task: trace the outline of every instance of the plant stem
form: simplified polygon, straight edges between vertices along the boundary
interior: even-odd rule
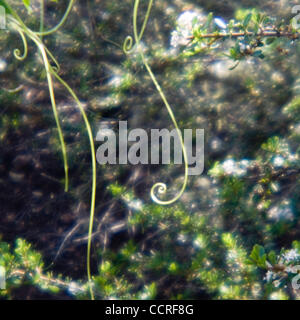
[[[235,38],[248,36],[267,37],[284,37],[294,39],[298,39],[300,36],[299,32],[295,33],[289,32],[269,31],[263,31],[259,33],[249,32],[245,32],[225,33],[221,33],[215,34],[217,33],[211,33],[194,36],[187,37],[187,39],[191,39],[192,40],[196,38],[199,39],[214,38],[218,39],[230,37],[228,38]]]

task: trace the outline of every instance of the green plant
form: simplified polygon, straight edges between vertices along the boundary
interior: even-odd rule
[[[31,249],[31,245],[22,239],[17,239],[14,248],[11,248],[6,242],[0,242],[0,266],[5,268],[5,279],[6,287],[4,290],[0,290],[0,296],[11,298],[14,293],[14,289],[21,287],[26,284],[38,287],[43,291],[47,291],[53,294],[57,294],[60,290],[70,290],[79,295],[86,296],[88,291],[88,286],[85,284],[76,283],[68,279],[64,279],[60,276],[55,276],[49,272],[45,273],[44,271],[45,267],[40,254],[37,252]]]
[[[220,212],[226,227],[205,227],[214,224],[200,214],[194,215],[178,206],[168,208],[155,205],[150,205],[136,209],[129,222],[132,227],[146,229],[150,235],[154,231],[164,239],[161,248],[152,254],[147,253],[139,243],[129,242],[117,252],[100,252],[103,260],[99,268],[99,275],[92,278],[90,268],[90,255],[95,203],[96,181],[96,169],[95,154],[91,129],[84,111],[75,93],[62,78],[58,75],[58,63],[42,42],[42,37],[57,30],[65,20],[72,5],[72,0],[64,17],[58,26],[45,32],[42,12],[40,32],[34,32],[26,27],[22,21],[11,8],[3,0],[2,3],[7,9],[11,28],[20,32],[24,45],[24,55],[15,50],[15,56],[19,59],[25,59],[27,52],[26,36],[34,41],[43,57],[52,105],[59,133],[63,154],[65,169],[65,186],[68,190],[68,169],[66,149],[57,115],[52,79],[52,75],[65,87],[77,103],[82,113],[88,130],[93,160],[93,181],[88,243],[87,266],[91,297],[94,298],[94,289],[97,297],[107,298],[111,297],[126,298],[157,297],[157,292],[162,292],[166,281],[159,275],[167,273],[167,280],[180,279],[185,285],[191,281],[193,290],[198,286],[215,298],[226,298],[230,299],[267,297],[271,289],[257,294],[255,286],[260,279],[255,266],[265,269],[269,260],[274,265],[281,259],[274,259],[274,253],[267,255],[263,247],[255,245],[249,260],[246,255],[249,248],[237,234],[231,235],[228,230],[237,229],[237,219],[244,225],[254,223],[256,235],[262,244],[266,239],[267,233],[284,235],[291,222],[265,223],[264,214],[272,205],[272,196],[278,188],[276,184],[284,174],[297,173],[297,165],[290,156],[287,144],[280,138],[276,136],[264,142],[256,156],[256,161],[228,159],[221,163],[212,164],[211,175],[221,186],[220,198],[223,204]],[[231,22],[220,31],[214,23],[213,14],[208,15],[205,24],[194,24],[186,43],[181,49],[180,57],[189,58],[208,51],[213,51],[218,44],[225,40],[234,40],[235,44],[231,48],[227,56],[236,63],[232,69],[241,61],[250,57],[262,59],[267,55],[262,49],[274,45],[274,39],[284,37],[293,41],[298,38],[298,32],[290,26],[277,25],[271,30],[266,26],[268,19],[254,10],[250,11],[237,11],[236,20]],[[147,13],[139,33],[137,24],[139,1],[135,1],[133,16],[134,38],[128,37],[124,44],[124,50],[128,55],[136,49],[146,68],[168,111],[175,128],[180,130],[173,112],[151,68],[148,60],[139,45],[142,39],[150,14],[153,1],[149,1]],[[168,201],[158,199],[155,192],[164,193],[167,189],[166,184],[156,183],[151,190],[151,198],[160,205],[171,205],[182,196],[186,188],[188,168],[184,144],[181,139],[185,160],[185,175],[182,188],[176,197]],[[111,184],[110,189],[114,197],[118,197],[125,203],[135,200],[133,192],[126,192],[126,188]],[[174,292],[163,292],[163,298],[190,298],[194,295],[182,285],[179,289],[173,286]],[[190,250],[186,256],[179,244],[174,246],[174,240],[177,235],[181,235],[181,245],[187,237]],[[285,111],[293,113],[297,105],[297,99]],[[138,288],[131,285],[130,280],[134,277],[139,279]],[[283,210],[287,213],[291,205],[283,202]],[[246,175],[248,171],[258,173],[255,177]],[[250,234],[249,241],[252,246],[254,235]],[[49,60],[54,62],[57,68],[52,67]],[[155,274],[155,281],[149,274]],[[209,252],[206,256],[204,250]],[[28,8],[29,2],[25,1]]]
[[[56,106],[53,84],[53,76],[66,88],[77,104],[84,120],[90,144],[92,163],[92,189],[90,214],[89,237],[87,253],[87,270],[89,282],[91,279],[90,262],[91,240],[91,236],[93,227],[96,193],[96,160],[93,136],[90,124],[84,109],[77,96],[71,88],[58,74],[60,68],[59,64],[53,55],[44,44],[41,37],[49,35],[57,31],[65,22],[71,10],[74,0],[70,0],[68,7],[61,21],[54,27],[49,30],[35,32],[28,28],[13,8],[5,1],[1,0],[0,4],[4,6],[7,14],[8,28],[12,31],[16,31],[20,34],[24,47],[24,52],[21,56],[20,49],[15,49],[14,54],[15,58],[22,61],[27,57],[28,52],[27,37],[35,43],[42,57],[47,78],[52,108],[57,127],[62,150],[65,172],[65,191],[68,192],[68,165],[66,148]],[[23,1],[24,5],[28,8],[30,7],[30,1]],[[43,14],[41,11],[41,29],[44,29],[43,22]],[[48,56],[56,66],[54,67],[50,64]],[[90,289],[91,297],[94,298],[92,288]]]

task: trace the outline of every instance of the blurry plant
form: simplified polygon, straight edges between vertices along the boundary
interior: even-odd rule
[[[36,43],[43,58],[53,110],[57,124],[63,152],[66,178],[66,190],[68,183],[68,169],[66,151],[56,109],[52,80],[52,75],[65,86],[78,104],[84,118],[89,135],[93,160],[93,181],[88,244],[88,276],[91,297],[105,298],[116,299],[190,298],[207,296],[219,299],[243,299],[276,298],[285,299],[294,296],[286,287],[291,276],[297,273],[295,268],[299,260],[299,242],[294,242],[292,250],[283,249],[278,255],[271,249],[273,240],[285,235],[290,226],[296,225],[297,218],[293,204],[299,199],[294,194],[290,201],[275,202],[274,197],[281,187],[282,181],[287,176],[299,173],[299,155],[291,153],[288,143],[283,139],[275,136],[263,143],[254,160],[244,159],[236,160],[231,156],[223,161],[213,163],[209,174],[220,187],[218,195],[222,206],[220,210],[224,225],[215,225],[213,219],[199,212],[189,213],[179,205],[169,207],[145,204],[124,187],[117,184],[110,185],[109,189],[113,197],[131,210],[131,214],[128,219],[128,227],[148,235],[143,241],[130,241],[118,250],[100,250],[102,260],[99,266],[99,274],[92,278],[89,265],[95,201],[96,180],[95,155],[91,130],[85,112],[73,90],[58,75],[59,65],[42,41],[41,37],[56,31],[64,22],[72,5],[72,0],[64,17],[56,27],[48,31],[35,32],[29,29],[5,1],[0,1],[5,7],[9,16],[9,27],[19,33],[24,43],[24,55],[15,50],[16,59],[25,59],[27,52],[26,36]],[[192,11],[182,12],[177,21],[177,29],[172,33],[171,44],[176,53],[180,52],[183,57],[188,57],[217,48],[222,41],[229,40],[232,45],[227,56],[236,63],[232,69],[241,61],[248,57],[265,58],[264,48],[272,46],[276,38],[286,38],[291,41],[298,39],[299,34],[292,24],[285,25],[282,21],[278,22],[255,10],[237,10],[235,19],[228,22],[211,14],[204,16]],[[135,0],[133,18],[134,39],[127,37],[123,48],[126,54],[138,53],[161,97],[178,132],[179,128],[172,109],[150,67],[141,42],[150,14],[153,1],[149,1],[147,12],[139,33],[137,24],[139,1]],[[8,246],[3,244],[4,257],[8,257],[4,262],[8,272],[8,280],[13,272],[9,268],[10,262],[19,254],[15,269],[26,269],[30,279],[34,279],[42,268],[39,255],[30,251],[30,247],[20,240],[14,253],[10,253]],[[182,196],[187,184],[187,162],[184,145],[181,140],[185,158],[185,177],[182,188],[176,197],[168,201],[159,200],[155,193],[164,194],[167,189],[166,184],[156,183],[151,190],[151,198],[158,204],[165,205],[172,204]],[[125,92],[133,81],[131,77],[115,79],[109,84],[114,87],[113,93]],[[297,97],[285,109],[285,113],[298,117],[299,102]],[[263,285],[259,268],[265,271],[267,284]],[[80,297],[83,292],[76,291],[76,284],[72,284],[73,291]],[[258,242],[252,251],[248,257],[249,247]],[[30,10],[30,1],[24,1],[25,6]],[[49,59],[56,63],[56,68],[51,65]],[[41,16],[41,30],[44,29],[42,15]],[[248,237],[245,243],[240,235]],[[43,276],[39,281],[48,279]],[[236,230],[230,234],[227,230]]]
[[[259,245],[255,245],[249,257],[249,263],[255,265],[260,268],[264,270],[266,273],[264,278],[267,282],[267,286],[268,290],[272,290],[272,288],[281,288],[283,293],[286,290],[294,291],[294,294],[297,294],[297,288],[293,288],[291,284],[294,277],[299,273],[300,265],[300,256],[299,251],[300,245],[299,241],[293,241],[293,249],[285,250],[287,249],[282,249],[278,255],[273,250],[267,253],[265,251],[264,247]]]
[[[236,19],[232,19],[227,23],[221,18],[217,17],[213,18],[213,13],[208,14],[208,16],[191,11],[186,11],[179,16],[177,20],[177,30],[172,32],[171,46],[177,50],[181,47],[181,54],[184,56],[191,56],[217,48],[220,44],[226,40],[231,40],[235,42],[226,56],[236,62],[232,69],[236,67],[240,61],[249,56],[257,57],[263,59],[265,56],[263,52],[263,48],[272,44],[278,38],[287,38],[293,41],[299,38],[298,30],[293,27],[293,18],[288,25],[281,21],[277,22],[273,19],[259,12],[255,9],[249,10],[243,10],[241,9],[236,12]]]
[[[27,57],[28,52],[27,37],[35,43],[43,59],[44,69],[46,73],[52,107],[57,127],[63,155],[65,172],[65,191],[68,191],[68,165],[66,148],[60,123],[57,111],[52,77],[54,76],[67,90],[76,102],[84,120],[90,143],[92,162],[92,189],[90,214],[89,235],[87,254],[87,272],[89,281],[91,280],[90,261],[91,241],[91,237],[93,226],[95,206],[96,188],[96,162],[94,142],[91,127],[83,106],[75,93],[71,88],[58,74],[60,67],[58,62],[52,54],[43,43],[42,37],[56,32],[64,24],[73,5],[74,0],[70,0],[68,7],[62,19],[56,26],[49,30],[44,31],[43,20],[43,12],[41,12],[41,26],[42,31],[37,32],[33,31],[26,26],[23,21],[16,12],[5,0],[1,0],[0,3],[6,10],[8,27],[9,30],[18,32],[23,42],[24,48],[24,53],[21,55],[20,49],[15,49],[14,54],[15,58],[22,61]],[[22,1],[30,13],[30,0],[24,0]],[[55,65],[54,67],[50,64],[49,57]],[[91,296],[93,299],[93,292],[91,287]],[[41,11],[43,10],[43,0],[42,5]]]
[[[31,249],[31,245],[22,239],[17,239],[13,249],[6,242],[0,242],[0,266],[4,268],[5,272],[5,289],[0,291],[0,296],[11,298],[16,288],[24,286],[25,284],[35,286],[39,288],[43,291],[47,291],[53,294],[57,294],[60,290],[69,291],[70,294],[83,295],[87,296],[88,288],[87,284],[76,283],[68,279],[64,279],[60,276],[55,277],[51,272],[45,273],[44,270],[44,264],[41,255],[37,252]]]
[[[176,202],[183,194],[186,188],[188,180],[188,162],[186,149],[184,143],[181,132],[171,106],[170,105],[163,91],[151,69],[144,54],[142,46],[140,44],[150,15],[151,9],[153,5],[153,0],[149,0],[148,8],[141,29],[138,33],[137,20],[138,16],[139,0],[135,0],[134,4],[133,15],[133,29],[135,45],[133,42],[133,38],[130,35],[126,38],[123,46],[123,50],[125,54],[129,54],[136,49],[141,58],[144,65],[151,78],[152,81],[160,95],[161,98],[166,108],[174,126],[177,132],[183,153],[185,171],[184,180],[181,188],[178,194],[170,200],[162,200],[157,197],[156,190],[161,195],[166,193],[167,189],[166,183],[159,182],[154,184],[151,189],[151,197],[154,202],[161,205],[170,205]]]

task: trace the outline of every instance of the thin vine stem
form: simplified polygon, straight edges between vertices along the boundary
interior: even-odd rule
[[[75,1],[76,0],[70,0],[67,8],[66,11],[63,16],[60,22],[54,27],[48,30],[44,31],[34,32],[36,35],[43,36],[49,35],[56,32],[65,22],[68,17],[69,14],[72,8]]]
[[[153,5],[153,0],[149,1],[148,7],[142,27],[139,33],[138,31],[137,22],[139,4],[139,0],[135,0],[133,12],[133,28],[134,38],[135,44],[140,55],[141,55],[142,61],[151,79],[160,95],[162,100],[166,107],[170,117],[179,137],[184,159],[185,174],[183,184],[179,192],[176,196],[171,199],[166,201],[159,199],[156,195],[156,190],[160,194],[166,193],[167,189],[167,185],[161,182],[156,183],[152,186],[150,194],[153,201],[158,204],[163,205],[169,205],[174,203],[180,199],[186,188],[188,180],[188,159],[186,150],[182,136],[181,132],[178,125],[173,111],[162,89],[150,67],[143,52],[139,47],[139,44],[143,36],[150,15],[151,9]],[[129,35],[124,42],[123,49],[126,54],[130,53],[133,47],[133,38]]]
[[[94,300],[94,294],[92,286],[92,280],[90,263],[91,257],[91,246],[92,234],[94,222],[95,209],[96,193],[96,162],[95,149],[92,131],[90,124],[85,111],[82,105],[74,91],[71,88],[52,68],[52,73],[56,78],[69,92],[76,102],[79,108],[84,120],[88,134],[90,145],[92,160],[92,186],[91,205],[90,212],[89,229],[88,234],[87,257],[87,272],[89,284],[91,299]]]
[[[63,158],[64,167],[65,175],[65,192],[67,192],[69,186],[68,163],[66,147],[61,127],[58,114],[55,97],[52,78],[50,70],[51,66],[48,59],[47,53],[50,50],[46,50],[40,38],[39,38],[32,32],[28,29],[24,29],[23,26],[18,23],[19,22],[12,17],[11,16],[11,20],[15,28],[21,36],[24,46],[24,54],[20,57],[20,50],[15,49],[14,53],[15,57],[19,60],[23,60],[26,58],[28,51],[27,41],[24,34],[25,34],[33,41],[34,41],[42,55],[44,65],[46,73],[50,97],[52,109],[54,116],[58,132],[59,140],[60,141]],[[59,66],[55,58],[54,60],[55,64]],[[52,58],[53,56],[51,53],[50,55]]]
[[[19,23],[22,27],[23,28],[31,32],[36,35],[41,36],[45,36],[54,33],[60,29],[65,22],[68,17],[71,10],[75,1],[76,0],[70,0],[67,8],[62,18],[58,24],[54,27],[48,30],[44,31],[34,31],[29,28],[25,25],[23,21],[12,7],[4,0],[0,0],[0,5],[4,6],[7,12],[8,13],[12,15]],[[40,27],[41,25],[43,23],[40,23]],[[44,6],[43,4],[43,8],[44,10]],[[42,18],[43,20],[44,22],[44,18]],[[41,15],[40,18],[41,20]]]
[[[40,0],[40,31],[41,33],[44,32],[44,15],[45,5],[44,0]],[[43,36],[43,35],[41,35],[40,37],[42,40]]]
[[[269,38],[276,37],[282,37],[294,39],[299,39],[300,35],[297,31],[297,33],[282,31],[272,30],[274,31],[268,31],[262,30],[262,31],[258,33],[250,32],[235,32],[229,33],[231,32],[225,33],[211,33],[203,34],[195,36],[190,36],[186,38],[192,40],[196,38],[199,39],[206,39],[210,38],[214,39],[229,38],[236,38],[248,36],[250,37],[254,36],[261,37],[271,37]]]
[[[88,119],[84,109],[76,94],[71,88],[57,73],[60,68],[59,64],[53,55],[44,45],[40,36],[45,34],[49,34],[48,32],[36,33],[29,29],[16,14],[12,14],[11,20],[13,24],[14,29],[17,30],[21,37],[24,45],[24,53],[21,57],[20,50],[16,49],[14,53],[17,59],[22,60],[26,58],[28,51],[28,46],[25,34],[36,44],[42,56],[47,78],[51,102],[52,107],[59,135],[63,155],[65,172],[65,191],[68,191],[68,165],[66,148],[59,120],[55,99],[52,76],[54,76],[67,90],[75,100],[83,117],[89,138],[92,158],[92,190],[91,201],[90,216],[88,236],[87,255],[87,273],[91,298],[93,301],[95,298],[92,285],[91,267],[90,263],[91,257],[91,243],[94,220],[96,193],[96,164],[95,149],[92,130]],[[48,54],[55,64],[52,68],[48,58]],[[70,1],[69,7],[74,1]],[[65,15],[65,20],[68,13],[68,10]],[[57,31],[58,25],[54,31],[50,33]],[[62,25],[63,21],[61,21],[60,25]]]
[[[19,29],[17,29],[17,30],[21,37],[23,43],[24,49],[23,55],[21,55],[21,51],[19,49],[15,49],[13,52],[14,56],[17,60],[22,61],[27,58],[28,52],[28,45],[27,40],[25,36],[23,31]]]

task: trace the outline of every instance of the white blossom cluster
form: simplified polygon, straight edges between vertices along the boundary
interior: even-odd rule
[[[204,23],[205,19],[205,17],[203,14],[197,13],[194,11],[183,11],[185,12],[181,13],[177,20],[177,30],[173,31],[171,35],[171,45],[174,49],[180,46],[184,46],[188,45],[190,41],[190,37],[193,36],[193,32],[194,28]]]
[[[108,85],[114,88],[117,88],[121,86],[124,79],[121,75],[114,75],[109,81]]]
[[[295,162],[299,161],[299,157],[297,154],[293,154],[288,152],[284,155],[277,155],[272,159],[272,163],[275,168],[280,168],[285,166],[286,162],[288,162],[292,164],[297,163]]]
[[[137,199],[138,200],[131,200],[127,202],[128,207],[133,210],[138,211],[142,210],[143,208],[143,202],[141,200]]]
[[[276,167],[282,167],[285,161],[285,159],[281,156],[276,156],[273,160],[273,165]]]
[[[244,53],[250,50],[251,50],[251,48],[249,44],[241,41],[240,43],[239,41],[239,48],[242,53]]]
[[[267,214],[269,219],[276,221],[284,220],[286,221],[290,221],[294,219],[294,213],[292,209],[291,205],[289,201],[283,201],[283,202],[276,206],[275,206],[268,210]]]
[[[251,164],[252,163],[248,160],[244,160],[246,159],[240,161],[236,161],[232,159],[229,159],[222,163],[222,168],[225,174],[233,176],[237,176],[239,177],[244,176],[247,172],[247,170]]]
[[[72,295],[76,295],[81,293],[85,291],[83,289],[80,285],[73,281],[74,282],[70,282],[68,288],[68,292]]]
[[[299,265],[297,265],[297,263],[300,259],[300,255],[296,249],[291,249],[282,254],[277,257],[278,262],[277,263],[282,266],[284,267],[284,272],[287,273],[297,274],[298,273]],[[277,272],[273,269],[269,270],[268,270],[264,278],[268,283],[272,282],[274,286],[275,287],[279,287],[284,279],[286,277],[281,273],[283,272]],[[272,267],[272,265],[271,264],[267,262],[268,267]]]
[[[287,251],[282,255],[282,257],[284,260],[284,261],[289,263],[290,262],[294,262],[292,261],[299,260],[300,258],[300,253],[299,255],[296,249],[292,249]]]

